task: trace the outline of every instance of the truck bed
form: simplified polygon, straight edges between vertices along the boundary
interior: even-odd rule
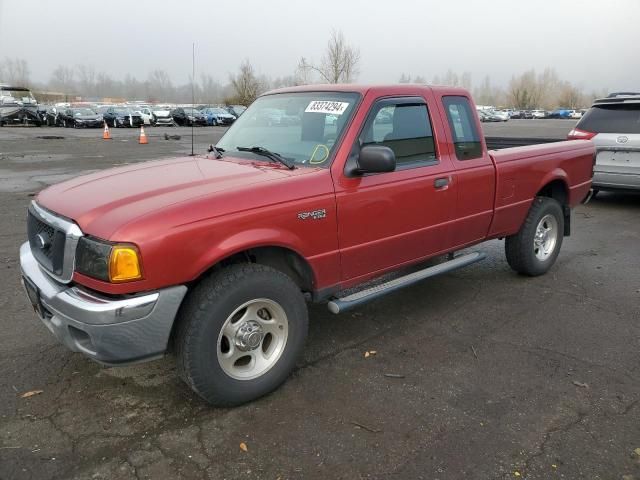
[[[584,199],[589,191],[593,168],[595,151],[592,142],[574,140],[509,148],[498,150],[490,150],[489,153],[496,167],[496,181],[495,212],[489,236],[494,237],[510,235],[518,231],[530,207],[532,200],[538,192],[541,185],[546,185],[555,179],[555,184],[566,191],[568,205],[574,206]]]

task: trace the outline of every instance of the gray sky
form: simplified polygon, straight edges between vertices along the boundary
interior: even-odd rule
[[[640,88],[640,33],[637,24],[640,13],[640,0],[477,0],[422,1],[418,0],[234,0],[217,1],[195,0],[172,1],[130,0],[60,0],[52,1],[0,0],[0,56],[23,57],[29,62],[32,79],[43,82],[57,65],[90,64],[118,79],[129,73],[140,79],[146,78],[149,71],[159,68],[167,70],[175,83],[186,83],[191,70],[191,43],[196,42],[196,74],[208,72],[224,83],[244,58],[249,58],[259,73],[273,77],[293,74],[300,56],[319,61],[332,28],[342,30],[348,42],[361,50],[360,80],[364,83],[397,82],[401,73],[424,76],[430,81],[436,73],[441,76],[450,68],[456,72],[470,71],[475,86],[488,74],[495,85],[506,85],[512,74],[533,68],[540,72],[547,66],[555,68],[561,78],[590,89],[606,88],[616,90]]]

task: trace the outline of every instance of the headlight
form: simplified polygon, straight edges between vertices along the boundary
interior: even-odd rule
[[[76,250],[76,262],[75,269],[80,273],[104,281],[115,283],[137,280],[142,278],[139,252],[136,246],[129,244],[116,244],[87,237],[81,237]]]

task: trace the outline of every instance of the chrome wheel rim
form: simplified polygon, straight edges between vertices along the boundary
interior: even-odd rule
[[[537,259],[543,261],[548,259],[553,253],[557,244],[558,234],[558,223],[556,217],[550,214],[547,214],[541,219],[536,228],[533,245],[534,253]]]
[[[217,346],[217,358],[220,366],[227,375],[238,380],[250,380],[261,376],[268,372],[279,360],[285,348],[288,335],[288,320],[284,309],[276,302],[269,299],[261,298],[249,301],[236,308],[223,324],[218,337]]]

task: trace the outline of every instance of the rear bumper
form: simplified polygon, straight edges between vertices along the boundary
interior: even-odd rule
[[[34,306],[39,317],[60,342],[72,351],[79,352],[96,361],[109,365],[132,363],[160,357],[165,353],[176,314],[187,290],[186,286],[176,286],[136,296],[106,297],[80,288],[58,283],[42,270],[35,259],[27,242],[20,247],[20,263],[25,289],[33,304],[35,294],[37,302]]]
[[[633,190],[640,189],[640,171],[637,173],[630,173],[610,172],[599,170],[595,170],[593,178],[593,189],[616,189]]]

